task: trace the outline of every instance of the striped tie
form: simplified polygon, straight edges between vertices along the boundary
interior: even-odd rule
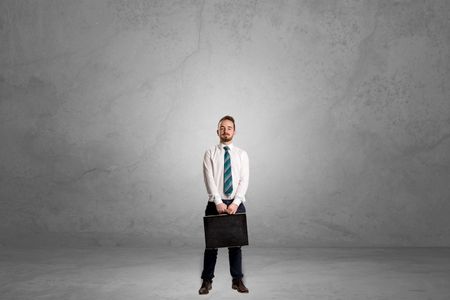
[[[228,196],[232,193],[233,189],[232,182],[231,161],[229,152],[229,147],[225,145],[224,150],[225,148],[224,161],[224,192],[226,196]]]

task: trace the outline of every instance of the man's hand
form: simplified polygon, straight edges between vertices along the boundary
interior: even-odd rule
[[[230,214],[235,214],[238,208],[238,205],[234,204],[236,203],[231,203],[228,207],[227,209],[227,213]]]
[[[222,213],[227,213],[227,207],[223,202],[221,203],[220,203],[216,205],[216,209],[219,214]]]

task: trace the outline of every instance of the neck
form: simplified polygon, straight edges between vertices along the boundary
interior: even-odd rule
[[[221,141],[222,144],[229,145],[233,142],[232,141],[224,142],[226,141]]]

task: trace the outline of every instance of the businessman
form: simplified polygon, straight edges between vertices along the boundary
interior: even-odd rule
[[[220,139],[220,143],[207,150],[204,155],[203,166],[203,172],[206,188],[209,198],[205,212],[205,215],[214,215],[223,213],[232,214],[246,212],[244,202],[249,180],[249,162],[248,155],[246,151],[233,145],[232,141],[235,133],[235,122],[233,117],[227,115],[220,119],[217,130],[217,134]],[[249,291],[243,283],[242,262],[242,256],[241,247],[228,247],[230,272],[232,279],[232,288],[241,293],[248,293]],[[218,248],[205,249],[204,254],[204,261],[202,275],[202,284],[198,294],[208,294],[212,287],[212,283],[217,258]]]

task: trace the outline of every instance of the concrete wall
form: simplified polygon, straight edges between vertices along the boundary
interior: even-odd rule
[[[251,177],[247,196],[250,242],[256,246],[450,246],[450,28],[450,5],[448,1],[151,1],[138,0],[82,1],[42,1],[2,0],[0,6],[0,240],[2,246],[33,245],[204,245],[202,218],[207,199],[201,169],[203,152],[218,141],[215,131],[219,117],[229,113],[237,119],[235,144],[249,152]]]

